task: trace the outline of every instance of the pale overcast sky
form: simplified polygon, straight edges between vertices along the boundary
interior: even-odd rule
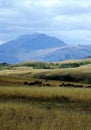
[[[30,34],[36,32],[44,33],[55,36],[65,41],[66,43],[71,44],[91,44],[91,0],[0,0],[0,43],[13,39],[22,34]]]

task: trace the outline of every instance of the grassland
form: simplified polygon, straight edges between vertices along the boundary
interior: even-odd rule
[[[14,103],[10,103],[6,104],[0,104],[0,129],[3,130],[90,130],[91,128],[91,115],[88,113],[81,111],[83,112],[77,111],[79,112],[72,110],[68,110],[56,108],[48,109],[47,106],[42,105],[41,107],[37,105],[29,104],[18,104],[18,105]]]
[[[0,71],[0,75],[4,75],[8,76],[7,75],[12,77],[13,75],[13,77],[18,76],[19,78],[19,76],[23,78],[30,78],[45,79],[47,78],[49,80],[63,81],[74,82],[84,83],[91,84],[91,59],[89,58],[90,59],[76,60],[70,61],[66,61],[54,63],[50,63],[36,62],[26,62],[13,65],[9,65],[7,66],[1,67]]]
[[[60,87],[54,88],[56,87],[52,88],[44,87],[46,88],[33,87],[29,88],[12,86],[10,87],[1,86],[0,89],[0,129],[3,130],[79,130],[90,130],[91,128],[91,90],[86,88],[82,89],[83,88],[72,88],[74,89],[68,88],[58,88]]]
[[[43,68],[36,68],[37,63],[37,67],[41,67],[40,62],[38,63],[39,62],[32,63],[35,67],[29,66],[31,63],[22,63],[14,65],[10,65],[6,64],[0,68],[0,130],[91,130],[91,88],[86,87],[91,85],[90,81],[91,79],[91,70],[90,72],[91,64],[91,59],[85,59],[87,60],[79,61],[67,61],[56,63],[42,63],[42,67],[46,67],[45,69]],[[64,64],[68,65],[68,68],[62,68],[58,67],[62,64]],[[72,65],[77,65],[81,65],[78,67],[72,67],[72,69],[69,65],[74,66]],[[32,83],[36,83],[37,80],[37,84],[35,84],[29,85]],[[72,64],[76,62],[78,64]],[[82,64],[83,61],[85,65]],[[67,78],[69,79],[71,80],[67,80]],[[42,84],[38,84],[38,82],[40,83]],[[81,88],[79,87],[82,86]]]

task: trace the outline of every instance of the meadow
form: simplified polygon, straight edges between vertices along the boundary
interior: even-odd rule
[[[62,88],[56,87],[58,88],[53,87],[49,88],[47,87],[43,88],[35,87],[24,87],[20,86],[18,87],[14,86],[9,87],[1,86],[0,89],[0,129],[3,130],[79,130],[90,130],[91,128],[91,90],[88,88]]]
[[[90,81],[90,69],[91,65],[89,59],[89,64],[88,61],[84,62],[85,65],[82,64],[82,62],[78,65],[82,65],[81,66],[72,68],[72,66],[78,64],[73,64],[75,62],[71,61],[72,64],[69,64],[69,62],[64,62],[67,68],[59,68],[59,64],[62,64],[60,63],[51,63],[51,67],[50,68],[41,68],[40,63],[37,63],[37,65],[33,64],[35,67],[27,65],[21,63],[17,65],[11,65],[3,64],[7,66],[5,66],[0,68],[0,130],[91,130],[91,87],[90,89],[91,84],[87,82],[82,82],[85,81]],[[63,75],[69,76],[67,75],[70,74],[73,76],[70,80],[74,77],[77,78],[77,82],[76,80],[69,81],[65,81],[70,78]],[[49,63],[42,63],[42,67],[48,65]],[[62,81],[59,77],[63,78],[63,80]],[[75,61],[77,63],[81,62],[79,61]],[[39,68],[36,68],[36,66],[39,67]],[[52,67],[55,67],[54,70]]]

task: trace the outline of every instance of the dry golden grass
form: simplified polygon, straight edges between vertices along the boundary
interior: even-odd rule
[[[66,109],[67,110],[61,109],[57,109],[52,108],[51,110],[46,108],[47,107],[43,107],[45,106],[40,107],[36,105],[24,104],[20,104],[8,103],[6,104],[0,103],[0,130],[90,130],[91,128],[91,115],[88,113],[83,112],[79,111],[78,112],[76,111],[70,110],[70,111]]]
[[[62,74],[60,75],[65,74],[74,74],[75,75],[80,74],[78,75],[83,74],[91,74],[91,64],[87,65],[84,65],[80,67],[75,68],[71,68],[57,69],[50,69],[43,71],[45,70],[39,69],[40,70],[34,69],[34,72],[31,74],[40,74],[51,75],[55,74],[53,75],[58,75]],[[32,69],[32,71],[33,71],[33,70]]]
[[[36,80],[30,77],[39,75],[50,76],[58,76],[66,74],[70,74],[79,78],[82,77],[86,78],[91,77],[91,64],[88,65],[83,66],[76,68],[54,69],[34,69],[30,67],[14,67],[10,69],[6,69],[0,70],[0,130],[91,130],[91,89],[89,88],[77,88],[49,87],[38,87],[26,85],[24,85],[24,82],[32,82]],[[40,79],[36,79],[44,84],[48,83],[54,86],[59,86],[59,84],[63,82],[61,81],[53,81],[49,80],[46,82],[47,81]],[[70,61],[72,62],[81,62],[79,61]],[[75,84],[80,84],[78,83],[72,83]],[[68,62],[69,64],[69,61],[65,61]],[[90,58],[89,61],[91,60]]]
[[[20,66],[22,67],[14,67],[10,69],[4,69],[0,70],[0,75],[3,76],[1,75],[6,76],[11,76],[22,75],[27,74],[25,75],[29,74],[31,78],[32,73],[33,74],[34,74],[42,72],[46,72],[49,70],[45,69],[34,69],[31,67],[24,67]],[[50,68],[50,70],[51,70],[51,69]],[[52,70],[53,70],[53,69],[52,68]]]
[[[87,80],[91,78],[91,64],[87,64],[89,65],[83,65],[79,67],[75,68],[68,68],[52,69],[34,69],[31,67],[22,67],[24,66],[18,67],[14,67],[10,69],[4,69],[0,70],[0,75],[3,76],[20,77],[25,78],[37,77],[37,78],[41,76],[42,74],[42,77],[46,77],[45,76],[49,78],[47,79],[50,79],[54,77],[55,80],[55,77],[59,77],[59,80],[61,76],[68,75],[70,74],[71,76],[79,81],[83,80],[82,81],[83,83],[87,83],[91,82]],[[90,62],[91,60],[91,59],[83,59],[85,60],[80,60],[66,61],[60,62],[60,64],[65,63],[78,63],[83,61]],[[56,64],[55,62],[54,64]]]
[[[85,80],[90,79],[91,79],[91,64],[87,65],[84,65],[80,67],[74,68],[70,68],[58,69],[54,69],[42,70],[38,70],[37,72],[37,69],[29,75],[29,74],[24,74],[25,77],[28,75],[28,76],[33,77],[38,77],[41,75],[43,76],[41,77],[46,76],[50,79],[51,76],[51,78],[55,77],[59,77],[60,79],[60,76],[66,75],[70,75],[69,74],[76,79],[80,80],[81,79]]]
[[[64,102],[66,99],[70,99],[66,101],[74,101],[78,102],[76,101],[87,102],[91,102],[91,89],[89,88],[69,88],[65,87],[67,88],[57,87],[29,87],[25,86],[27,87],[21,87],[23,86],[19,87],[14,86],[12,87],[2,87],[4,86],[0,87],[0,96],[2,99],[4,95],[4,98],[7,97],[5,98],[10,97],[12,100],[12,96],[14,98],[18,98],[22,99],[23,98],[28,99],[32,99],[30,98],[37,100],[37,98],[40,100],[46,100],[47,98],[47,101],[53,99],[61,101],[61,98]]]
[[[33,88],[25,87],[27,88],[21,87],[7,87],[4,86],[0,87],[0,130],[91,130],[91,90],[89,89],[83,88],[85,89],[77,88],[39,88],[37,87]],[[61,98],[64,97],[67,97],[72,99],[77,102],[75,102],[75,103],[70,100],[72,102],[65,102],[66,99],[64,98],[64,102],[57,102],[58,98],[53,98],[56,96],[57,96]],[[27,103],[27,99],[30,97],[33,97],[29,99]],[[41,99],[45,99],[44,98],[49,100],[41,100]],[[23,101],[22,98],[25,97],[25,98]],[[38,97],[40,100],[37,100]],[[55,102],[52,101],[55,100]],[[31,99],[36,99],[34,100]],[[49,99],[54,99],[52,100]]]
[[[17,74],[21,74],[31,72],[32,68],[30,67],[13,67],[15,68],[8,69],[4,69],[0,70],[0,75],[9,75],[13,74],[13,75]]]
[[[23,63],[16,64],[15,66],[20,65],[18,67],[14,67],[14,66],[10,68],[8,69],[9,68],[3,69],[0,70],[0,75],[13,75],[22,74],[20,75],[25,74],[31,73],[29,74],[33,75],[31,74],[47,73],[47,75],[50,74],[48,75],[53,74],[68,73],[76,74],[80,71],[81,74],[82,72],[88,74],[86,73],[91,73],[90,68],[91,68],[91,64],[83,65],[79,67],[75,68],[66,68],[62,69],[64,68],[56,69],[33,69],[33,67],[25,67],[21,65],[25,64],[23,65],[30,63],[36,63],[34,64],[40,63],[44,63],[44,62],[23,62]],[[54,65],[58,63],[58,64],[73,63],[87,62],[91,63],[91,58],[87,58],[89,59],[75,60],[70,60],[59,62],[53,62]],[[47,63],[49,62],[45,62],[46,65],[46,63]]]

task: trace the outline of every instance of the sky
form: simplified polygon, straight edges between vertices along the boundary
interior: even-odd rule
[[[14,39],[18,36],[24,34],[29,34],[37,32],[47,34],[51,36],[55,36],[66,42],[68,44],[74,45],[75,44],[91,44],[91,0],[0,0],[0,44],[10,40]]]

